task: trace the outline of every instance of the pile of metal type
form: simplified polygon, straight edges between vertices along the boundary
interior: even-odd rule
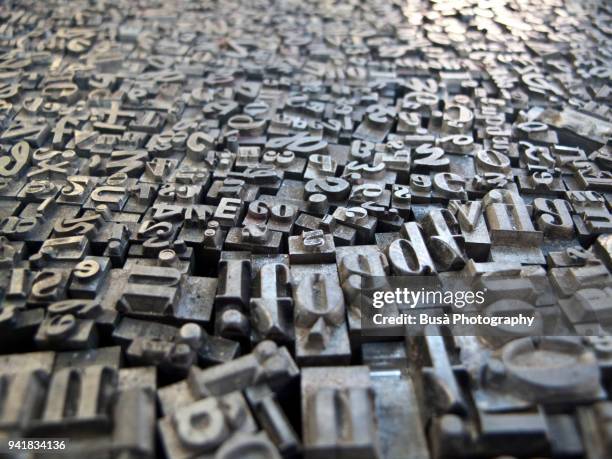
[[[612,56],[612,6],[608,1],[516,0],[370,0],[213,0],[6,0],[0,4],[0,440],[65,438],[65,449],[2,448],[2,457],[267,459],[289,458],[340,459],[545,457],[603,459],[612,457]],[[451,279],[461,275],[494,293],[495,311],[523,311],[543,319],[555,314],[557,334],[542,331],[540,338],[510,328],[496,337],[449,334],[433,326],[425,336],[378,336],[363,330],[360,288],[375,288],[388,277]]]

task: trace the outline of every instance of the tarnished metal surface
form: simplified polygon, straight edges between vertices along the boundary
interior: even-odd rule
[[[383,0],[355,1],[245,0],[201,1],[172,0],[7,0],[0,3],[0,456],[17,458],[322,459],[581,458],[612,458],[612,115],[612,8],[608,1],[548,0]],[[536,321],[535,331],[502,325],[494,335],[483,324],[449,336],[437,323],[415,331],[398,323],[377,331],[363,317],[369,296],[388,285],[390,277],[442,284],[468,279],[470,287],[488,292],[486,304],[470,313],[521,314]],[[65,439],[65,449],[50,449],[43,438]],[[427,310],[441,316],[453,307],[437,305]],[[386,311],[404,311],[393,302]]]

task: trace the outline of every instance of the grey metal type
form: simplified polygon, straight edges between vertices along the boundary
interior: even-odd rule
[[[612,5],[604,0],[498,0],[490,2],[429,0],[229,0],[225,1],[151,0],[7,0],[0,3],[0,456],[13,458],[188,459],[367,459],[612,458]],[[419,326],[417,335],[405,323],[374,327],[367,315],[374,293],[394,287],[398,282],[486,292],[486,302],[465,307],[466,315],[519,315],[534,320],[535,326],[461,325],[452,330],[440,323]],[[387,315],[430,313],[436,320],[454,311],[450,305],[415,301],[412,308],[393,300],[384,307]],[[46,438],[67,439],[66,450],[4,449],[7,443]]]

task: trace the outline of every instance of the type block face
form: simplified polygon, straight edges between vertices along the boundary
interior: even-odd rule
[[[374,397],[368,367],[310,367],[302,370],[301,392],[302,396],[302,417],[305,454],[308,458],[336,457],[341,458],[375,458],[380,457],[378,450],[377,425]]]

